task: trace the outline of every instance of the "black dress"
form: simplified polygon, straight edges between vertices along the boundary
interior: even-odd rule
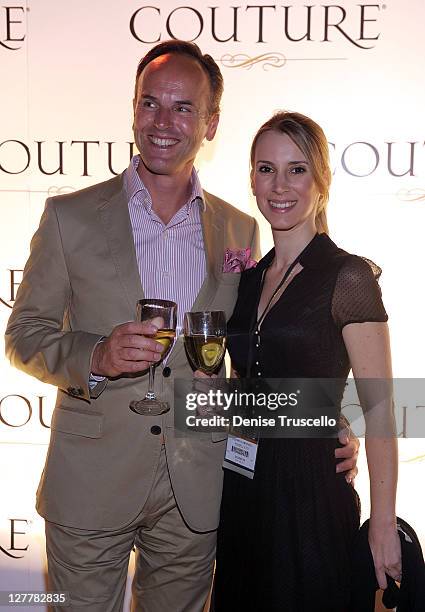
[[[253,481],[226,469],[218,541],[214,601],[214,612],[343,612],[348,609],[350,582],[350,555],[353,538],[358,530],[360,509],[357,494],[342,474],[336,474],[334,452],[338,439],[261,439],[259,444]],[[256,266],[242,275],[237,303],[229,324],[229,351],[235,368],[241,377],[296,378],[347,378],[350,368],[348,356],[342,337],[342,328],[348,323],[387,320],[376,279],[381,271],[373,263],[339,249],[326,234],[315,235],[300,257],[302,271],[296,275],[263,320],[261,327],[261,342],[258,347],[254,332],[263,274],[274,258],[273,249]]]

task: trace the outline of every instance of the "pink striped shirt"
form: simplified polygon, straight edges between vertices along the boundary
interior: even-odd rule
[[[184,312],[190,311],[206,275],[206,266],[201,217],[201,211],[205,206],[202,189],[196,172],[193,168],[191,179],[192,192],[188,202],[178,210],[168,224],[164,224],[153,210],[152,200],[137,171],[141,158],[137,154],[132,159],[125,173],[125,185],[128,197],[128,206],[138,266],[145,298],[167,299],[177,303],[178,319],[177,324],[179,333],[182,326]]]

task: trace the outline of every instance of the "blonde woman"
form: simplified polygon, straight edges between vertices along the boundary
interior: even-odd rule
[[[275,247],[255,267],[242,275],[237,303],[229,325],[229,349],[234,369],[240,377],[346,379],[351,368],[356,378],[391,379],[391,364],[387,318],[377,281],[380,271],[372,262],[348,253],[337,247],[328,235],[326,212],[331,176],[326,138],[321,128],[309,118],[297,113],[280,112],[262,126],[255,137],[251,148],[251,183],[260,211],[271,225]],[[342,612],[349,610],[351,547],[359,525],[358,495],[342,474],[335,474],[334,453],[338,440],[330,439],[260,439],[254,478],[250,479],[226,470],[218,542],[215,590],[215,611],[250,612]],[[396,529],[395,502],[397,471],[397,451],[395,437],[366,437],[366,447],[371,483],[371,515],[369,539],[379,586],[386,588],[386,574],[398,579],[401,571],[400,544]],[[380,406],[379,421],[387,431],[392,431],[393,419],[391,400]]]

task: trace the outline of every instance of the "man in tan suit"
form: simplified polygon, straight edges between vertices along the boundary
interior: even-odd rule
[[[148,612],[201,612],[211,583],[221,490],[224,436],[211,434],[192,438],[176,437],[173,427],[173,379],[193,376],[179,337],[164,368],[159,367],[155,383],[157,395],[171,403],[171,411],[158,417],[139,416],[129,409],[130,401],[146,395],[148,365],[159,360],[162,346],[153,340],[154,326],[133,322],[137,299],[145,297],[175,299],[180,310],[224,310],[229,317],[236,299],[239,274],[221,272],[225,250],[250,248],[254,259],[260,254],[255,220],[201,189],[192,165],[204,139],[212,140],[218,126],[222,79],[217,64],[192,44],[171,40],[152,49],[139,63],[134,104],[134,137],[140,153],[121,176],[78,192],[49,199],[31,246],[31,252],[6,333],[7,354],[14,365],[58,388],[49,449],[37,496],[37,510],[45,518],[50,589],[70,592],[71,605],[65,611],[115,612],[122,609],[129,556],[136,546],[136,570],[133,585],[133,610]],[[176,266],[172,273],[156,268],[156,253],[178,255],[194,266]],[[350,456],[356,450],[349,445],[345,449]],[[162,294],[151,294],[157,286]]]

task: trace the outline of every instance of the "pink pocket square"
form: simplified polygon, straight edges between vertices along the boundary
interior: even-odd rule
[[[224,273],[240,273],[256,266],[257,262],[250,258],[251,252],[251,248],[239,249],[231,249],[227,248],[225,254],[223,266],[222,271]]]

